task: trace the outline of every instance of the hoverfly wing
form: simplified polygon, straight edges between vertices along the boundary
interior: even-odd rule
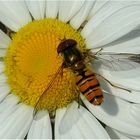
[[[100,51],[94,53],[90,51],[89,51],[87,56],[90,58],[92,58],[94,62],[93,65],[94,66],[96,66],[96,68],[102,68],[107,70],[116,71],[126,71],[140,67],[140,54],[123,53],[116,53],[106,52],[102,52],[102,50],[98,50]]]
[[[65,64],[63,62],[62,64],[58,69],[57,71],[53,76],[51,80],[45,90],[40,97],[37,102],[34,108],[35,108],[33,114],[33,116],[35,120],[39,118],[37,116],[38,114],[39,109],[40,111],[39,107],[40,109],[40,104],[46,96],[46,95],[49,91],[53,85],[53,83],[58,82],[61,80],[63,73],[63,68]]]
[[[140,54],[135,54],[137,55],[134,55],[130,57],[129,56],[129,60],[130,60],[139,64],[140,64]]]
[[[140,63],[137,63],[140,61],[135,61],[137,60],[133,58],[136,58],[136,54],[121,53],[117,54],[113,53],[115,54],[111,53],[113,54],[104,55],[106,54],[101,54],[101,60],[102,58],[101,62],[102,61],[107,61],[103,63],[103,62],[101,63],[104,65],[110,70],[115,71],[126,71],[140,67]],[[140,59],[140,57],[138,58],[136,59]]]
[[[59,128],[58,129],[59,133],[62,133],[63,134],[71,130],[72,128],[76,123],[79,119],[81,115],[80,116],[79,109],[78,105],[75,101],[73,102],[67,106],[67,107],[63,116],[60,121]]]

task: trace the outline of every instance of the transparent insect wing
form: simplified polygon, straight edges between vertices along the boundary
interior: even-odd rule
[[[93,61],[93,66],[97,68],[98,70],[98,68],[102,68],[107,70],[116,71],[126,71],[140,67],[140,54],[136,54],[122,53],[117,53],[103,52],[99,50],[99,51],[95,53],[89,52],[89,53],[88,57],[92,57],[94,62]]]
[[[130,57],[129,56],[129,60],[131,60],[132,61],[140,64],[140,54],[135,54],[137,55],[134,55]]]
[[[42,110],[41,109],[41,106],[44,106],[45,102],[46,104],[45,100],[47,96],[47,93],[50,92],[51,92],[52,88],[52,86],[58,84],[56,83],[60,83],[63,77],[63,69],[64,65],[62,64],[58,69],[56,73],[53,75],[52,74],[52,78],[45,90],[40,97],[37,102],[35,106],[34,112],[33,113],[34,119],[39,118],[37,117],[36,117],[38,113],[38,111]],[[55,90],[57,90],[56,88]],[[44,109],[45,111],[45,108]]]

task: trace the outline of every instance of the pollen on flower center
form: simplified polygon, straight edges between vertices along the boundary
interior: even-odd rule
[[[61,65],[63,61],[62,57],[57,54],[57,48],[62,39],[66,38],[70,38],[76,40],[81,49],[84,45],[83,39],[80,34],[69,25],[58,20],[54,19],[44,19],[42,20],[34,21],[25,26],[18,31],[13,37],[13,39],[8,49],[4,60],[6,65],[5,72],[8,78],[8,82],[10,86],[13,93],[19,96],[21,101],[34,107],[36,107],[36,103],[40,104],[37,106],[40,110],[45,108],[52,111],[58,108],[63,107],[70,103],[73,100],[77,99],[79,93],[77,92],[75,82],[75,78],[72,72],[68,69],[63,69],[60,75],[54,78],[57,71]],[[49,89],[48,87],[52,80],[52,85]],[[38,102],[39,99],[39,103]]]

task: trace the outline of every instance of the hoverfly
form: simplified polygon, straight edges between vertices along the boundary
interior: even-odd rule
[[[57,53],[62,55],[64,59],[64,61],[65,67],[71,69],[74,74],[75,74],[76,78],[76,85],[78,86],[79,90],[88,100],[88,101],[94,105],[100,105],[103,101],[103,94],[98,81],[96,78],[94,73],[88,68],[87,67],[84,62],[85,57],[76,46],[77,46],[77,42],[75,40],[71,39],[67,39],[60,43],[57,49]]]
[[[70,69],[75,75],[76,79],[76,84],[79,89],[80,92],[94,105],[100,105],[103,101],[103,94],[98,81],[96,78],[94,73],[88,68],[87,67],[84,61],[86,58],[86,53],[84,54],[78,49],[76,40],[71,39],[66,39],[60,43],[57,48],[57,53],[63,57],[63,61],[64,60],[62,64],[58,69],[54,76],[38,101],[35,108],[37,108],[38,105],[43,98],[43,97],[47,92],[52,85],[55,79],[59,78],[61,77],[58,77],[62,72],[64,68]]]
[[[132,68],[134,68],[134,64],[136,66],[140,64],[140,56],[139,54],[119,53],[110,53],[108,54],[105,52],[102,53],[102,48],[95,52],[94,54],[91,50],[87,50],[86,52],[81,52],[79,49],[76,41],[72,39],[64,39],[58,46],[57,51],[58,55],[60,55],[62,56],[64,61],[57,71],[54,76],[50,82],[48,86],[38,101],[36,105],[36,108],[40,102],[45,94],[47,94],[47,92],[52,85],[54,80],[60,75],[63,70],[63,69],[67,68],[71,70],[75,75],[76,79],[76,84],[79,90],[79,94],[81,92],[91,104],[96,105],[101,105],[104,99],[103,94],[102,88],[100,86],[99,82],[96,78],[95,73],[87,67],[86,63],[88,63],[85,61],[90,60],[87,62],[89,62],[94,59],[94,61],[95,63],[99,61],[107,68],[107,67],[110,69],[117,69],[120,65],[122,66],[122,70],[124,70],[129,67]],[[114,87],[119,88],[124,90],[128,90],[127,89],[117,86]],[[112,83],[107,80],[112,86],[114,85]],[[64,115],[67,116],[69,115]],[[113,63],[114,61],[114,65]]]

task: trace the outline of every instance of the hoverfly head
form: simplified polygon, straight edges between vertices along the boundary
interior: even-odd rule
[[[70,47],[73,47],[78,44],[77,43],[75,40],[71,39],[67,39],[63,41],[58,45],[57,52],[58,54],[62,53],[67,49]]]

